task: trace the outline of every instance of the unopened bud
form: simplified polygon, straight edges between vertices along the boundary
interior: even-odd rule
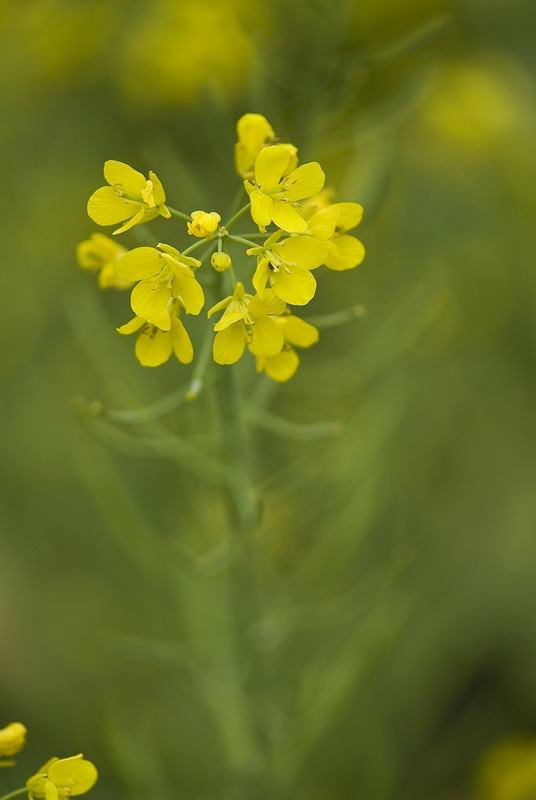
[[[231,257],[227,253],[223,252],[214,252],[211,257],[211,264],[214,269],[218,272],[223,272],[227,270],[231,267],[232,263]]]
[[[208,213],[203,211],[196,211],[191,213],[192,221],[187,223],[188,233],[199,238],[211,238],[217,229],[221,219],[220,215],[215,212]]]

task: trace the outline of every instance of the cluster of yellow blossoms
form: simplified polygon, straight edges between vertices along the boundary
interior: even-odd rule
[[[82,754],[62,759],[52,758],[35,774],[30,777],[22,788],[10,793],[0,800],[5,800],[20,794],[27,794],[30,800],[67,800],[73,796],[84,794],[92,788],[99,776],[93,763],[83,758]],[[0,730],[0,766],[13,766],[15,762],[10,757],[19,752],[25,746],[27,730],[25,726],[18,722],[13,722]]]
[[[193,345],[181,318],[182,311],[197,316],[205,306],[205,293],[196,273],[205,261],[210,261],[220,293],[226,279],[229,294],[210,308],[207,317],[223,310],[221,318],[214,325],[213,358],[220,365],[238,362],[246,348],[255,356],[257,368],[279,382],[288,380],[295,372],[300,361],[294,347],[306,348],[318,341],[318,329],[294,314],[289,306],[304,306],[313,298],[318,284],[312,272],[323,265],[334,271],[354,269],[364,258],[364,245],[348,232],[360,222],[364,209],[354,202],[331,203],[331,193],[324,189],[325,175],[317,161],[298,166],[297,148],[289,143],[278,143],[272,127],[262,115],[249,113],[238,120],[235,165],[250,201],[224,222],[217,212],[194,211],[190,215],[168,206],[163,185],[152,171],[147,178],[123,162],[107,161],[103,172],[108,185],[97,189],[88,201],[88,214],[94,222],[102,226],[122,224],[112,234],[117,235],[158,217],[178,217],[186,222],[186,233],[198,241],[181,251],[167,244],[137,247],[128,251],[113,240],[97,233],[77,246],[80,266],[97,271],[100,288],[132,288],[130,303],[135,317],[117,329],[122,334],[139,332],[134,351],[143,366],[157,366],[167,361],[172,353],[185,365],[193,360]],[[259,232],[235,234],[232,227],[248,210]],[[228,252],[238,245],[247,248],[239,260]],[[208,245],[200,260],[189,254],[204,244]],[[253,292],[246,291],[250,280]]]

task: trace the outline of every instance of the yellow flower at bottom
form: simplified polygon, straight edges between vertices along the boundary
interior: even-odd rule
[[[0,759],[5,756],[9,757],[14,755],[20,751],[24,746],[26,742],[27,729],[22,723],[14,722],[0,729]],[[0,766],[10,766],[15,763],[10,760],[4,761],[0,760]]]
[[[100,288],[105,289],[110,288],[125,289],[131,286],[133,282],[120,279],[116,271],[116,265],[119,258],[126,254],[127,250],[116,242],[101,233],[93,233],[90,238],[79,243],[77,247],[77,257],[79,265],[84,269],[93,270],[98,270],[98,284]]]
[[[92,788],[99,776],[93,763],[83,758],[82,754],[64,759],[52,758],[33,776],[27,781],[26,786],[30,800],[68,800],[69,797],[84,794]]]
[[[478,765],[476,776],[477,797],[482,800],[528,800],[536,795],[536,739],[519,737],[503,741],[488,750]]]
[[[235,287],[234,293],[211,308],[208,313],[209,317],[218,311],[225,309],[224,314],[214,328],[217,331],[213,346],[213,357],[217,364],[232,364],[240,359],[246,346],[255,355],[274,355],[280,351],[284,344],[284,335],[272,316],[283,312],[287,306],[278,298],[271,289],[267,289],[263,298],[245,293],[243,284],[239,282]]]
[[[273,318],[275,323],[279,325],[284,335],[285,344],[282,350],[274,356],[256,356],[257,372],[263,371],[274,380],[284,382],[290,379],[295,373],[299,365],[299,357],[293,347],[308,348],[317,342],[319,338],[319,333],[316,327],[294,315],[290,314]]]
[[[160,315],[149,322],[138,316],[117,329],[120,334],[129,334],[142,330],[135,344],[135,354],[139,362],[144,366],[155,367],[167,362],[173,352],[178,360],[186,365],[192,361],[194,353],[192,343],[187,331],[179,317],[180,309],[179,302],[172,302],[169,307],[163,310]]]

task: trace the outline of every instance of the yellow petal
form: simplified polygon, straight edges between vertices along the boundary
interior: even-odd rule
[[[107,160],[104,166],[104,176],[106,180],[111,186],[115,186],[120,190],[128,194],[141,199],[141,192],[146,186],[147,181],[143,174],[141,174],[125,163],[113,160]]]
[[[173,349],[178,360],[183,363],[186,364],[190,363],[193,359],[194,352],[191,340],[181,320],[176,317],[172,317],[171,322],[171,337]]]
[[[328,247],[328,255],[324,262],[327,267],[336,271],[342,271],[354,268],[363,261],[365,254],[365,249],[361,241],[350,235],[343,235],[325,243]]]
[[[252,283],[259,297],[263,296],[268,281],[269,267],[269,262],[267,258],[259,258],[256,270],[252,279]]]
[[[317,328],[311,324],[294,315],[288,315],[277,319],[283,332],[285,339],[292,344],[304,348],[310,347],[318,341],[319,337],[319,332]]]
[[[289,202],[278,200],[273,203],[273,208],[271,212],[271,216],[275,224],[283,230],[288,232],[303,233],[307,228],[307,223],[300,215],[297,209]]]
[[[216,334],[213,345],[213,356],[216,363],[223,365],[232,364],[239,360],[244,351],[246,340],[244,324],[240,321],[221,331]]]
[[[268,288],[265,292],[262,298],[258,295],[253,298],[250,303],[248,309],[252,315],[261,314],[277,315],[283,313],[286,308],[286,304],[277,296],[272,288]]]
[[[361,221],[363,216],[363,208],[360,204],[351,202],[341,202],[333,205],[332,208],[335,208],[339,213],[339,217],[337,227],[342,231],[347,231],[352,229],[358,225]]]
[[[147,325],[142,332],[136,341],[135,350],[136,357],[143,366],[156,367],[166,362],[169,358],[173,350],[172,337],[169,331],[163,331],[156,329],[151,325]]]
[[[251,209],[251,215],[254,221],[262,232],[264,232],[267,226],[271,223],[272,219],[271,213],[274,200],[257,189],[255,189],[250,193]]]
[[[281,146],[287,149],[290,157],[286,168],[283,174],[288,175],[297,168],[298,164],[298,148],[291,143],[281,143]]]
[[[283,145],[274,145],[262,149],[258,155],[255,164],[255,179],[257,184],[265,189],[269,189],[277,186],[290,160],[290,153]]]
[[[270,274],[269,278],[274,291],[278,297],[288,303],[296,305],[305,305],[311,300],[315,293],[316,289],[316,280],[310,271],[294,269],[290,274],[284,269],[278,272]]]
[[[321,240],[328,239],[334,234],[339,218],[339,211],[336,206],[329,206],[315,212],[308,220],[308,228],[307,233]]]
[[[275,133],[267,119],[263,115],[252,113],[248,113],[241,116],[237,123],[237,135],[240,142],[250,151],[260,150],[266,141],[271,140],[275,137]]]
[[[164,189],[162,183],[154,172],[150,171],[149,173],[149,177],[153,184],[153,197],[157,207],[165,203],[166,197]],[[170,216],[169,211],[165,209],[168,215]]]
[[[141,206],[135,215],[124,223],[121,227],[114,231],[112,235],[116,235],[125,232],[138,224],[152,220],[158,215],[158,209],[154,208],[149,208],[146,206]]]
[[[98,778],[98,774],[96,769],[92,762],[83,758],[81,754],[73,757],[57,760],[50,768],[48,772],[49,780],[59,787],[67,786],[71,788],[71,793],[73,796],[83,794],[90,790]]]
[[[162,312],[155,317],[146,320],[157,327],[161,330],[166,331],[170,330],[171,326],[171,316],[169,311],[166,307]]]
[[[202,287],[190,272],[189,268],[184,268],[181,272],[175,269],[175,279],[173,289],[174,295],[180,298],[183,305],[187,313],[195,315],[199,314],[205,303],[205,297]]]
[[[284,336],[282,330],[270,316],[261,315],[255,318],[252,341],[248,345],[250,351],[256,355],[265,356],[269,356],[274,355],[281,351],[284,345]]]
[[[310,162],[299,167],[290,174],[285,180],[285,197],[292,201],[296,201],[307,198],[319,193],[324,185],[325,179],[325,175],[318,162]]]
[[[165,308],[171,296],[171,291],[165,283],[158,281],[152,281],[142,280],[133,290],[131,296],[131,305],[132,309],[136,315],[146,320],[151,320],[158,316]]]
[[[59,795],[58,790],[54,783],[49,780],[45,780],[44,786],[45,792],[45,800],[58,800]]]
[[[127,335],[137,331],[145,324],[146,320],[145,320],[137,316],[133,318],[133,319],[121,326],[116,329],[118,332],[124,335]]]
[[[264,369],[267,375],[275,381],[284,382],[290,379],[295,373],[299,365],[299,355],[291,348],[285,348],[278,354],[274,356],[265,358]]]
[[[296,236],[285,240],[272,248],[286,261],[297,264],[300,268],[313,269],[318,267],[323,264],[326,256],[326,248],[322,242],[309,236]]]
[[[87,206],[87,212],[90,218],[99,225],[113,225],[133,216],[136,212],[138,207],[135,205],[118,196],[112,187],[102,187],[93,193],[89,199]]]
[[[130,251],[120,258],[117,262],[116,268],[118,276],[123,279],[132,281],[141,280],[159,274],[165,263],[161,254],[155,248],[149,247],[139,247]]]

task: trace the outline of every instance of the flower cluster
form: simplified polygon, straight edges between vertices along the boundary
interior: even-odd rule
[[[257,371],[263,371],[276,381],[286,381],[295,373],[300,360],[295,348],[308,348],[319,339],[318,329],[295,314],[292,306],[305,306],[316,294],[317,282],[314,271],[323,266],[335,271],[350,270],[364,259],[364,245],[349,232],[362,220],[363,208],[355,202],[332,202],[332,193],[324,188],[325,175],[317,161],[299,165],[297,148],[292,143],[279,143],[272,127],[263,115],[248,113],[238,120],[235,166],[244,183],[246,205],[234,211],[223,225],[219,212],[198,210],[187,214],[168,205],[162,184],[153,171],[147,177],[119,161],[106,161],[103,173],[108,185],[97,189],[89,200],[87,211],[92,220],[102,226],[121,224],[112,235],[124,233],[159,216],[168,219],[175,217],[186,222],[184,233],[197,241],[181,250],[163,243],[126,249],[98,232],[78,246],[78,261],[83,268],[97,270],[100,288],[131,289],[130,304],[135,317],[116,329],[122,334],[138,333],[134,351],[142,366],[157,366],[167,361],[173,353],[185,365],[193,360],[194,349],[182,315],[199,315],[205,304],[205,288],[215,301],[207,313],[208,318],[223,311],[208,334],[213,337],[212,354],[218,365],[235,364],[247,349],[255,356]],[[259,231],[235,234],[233,225],[248,212]],[[210,263],[214,272],[198,273],[204,263]],[[206,244],[199,259],[189,254]],[[243,249],[237,259],[237,246]]]
[[[29,800],[67,800],[72,796],[84,794],[90,790],[97,780],[98,776],[97,770],[92,762],[85,759],[80,754],[75,756],[62,759],[52,758],[27,780],[24,788],[8,795],[0,800],[5,800],[15,794],[21,794],[26,790]],[[22,723],[15,722],[9,724],[0,730],[0,766],[13,766],[15,762],[8,758],[19,752],[25,746],[27,729]]]

